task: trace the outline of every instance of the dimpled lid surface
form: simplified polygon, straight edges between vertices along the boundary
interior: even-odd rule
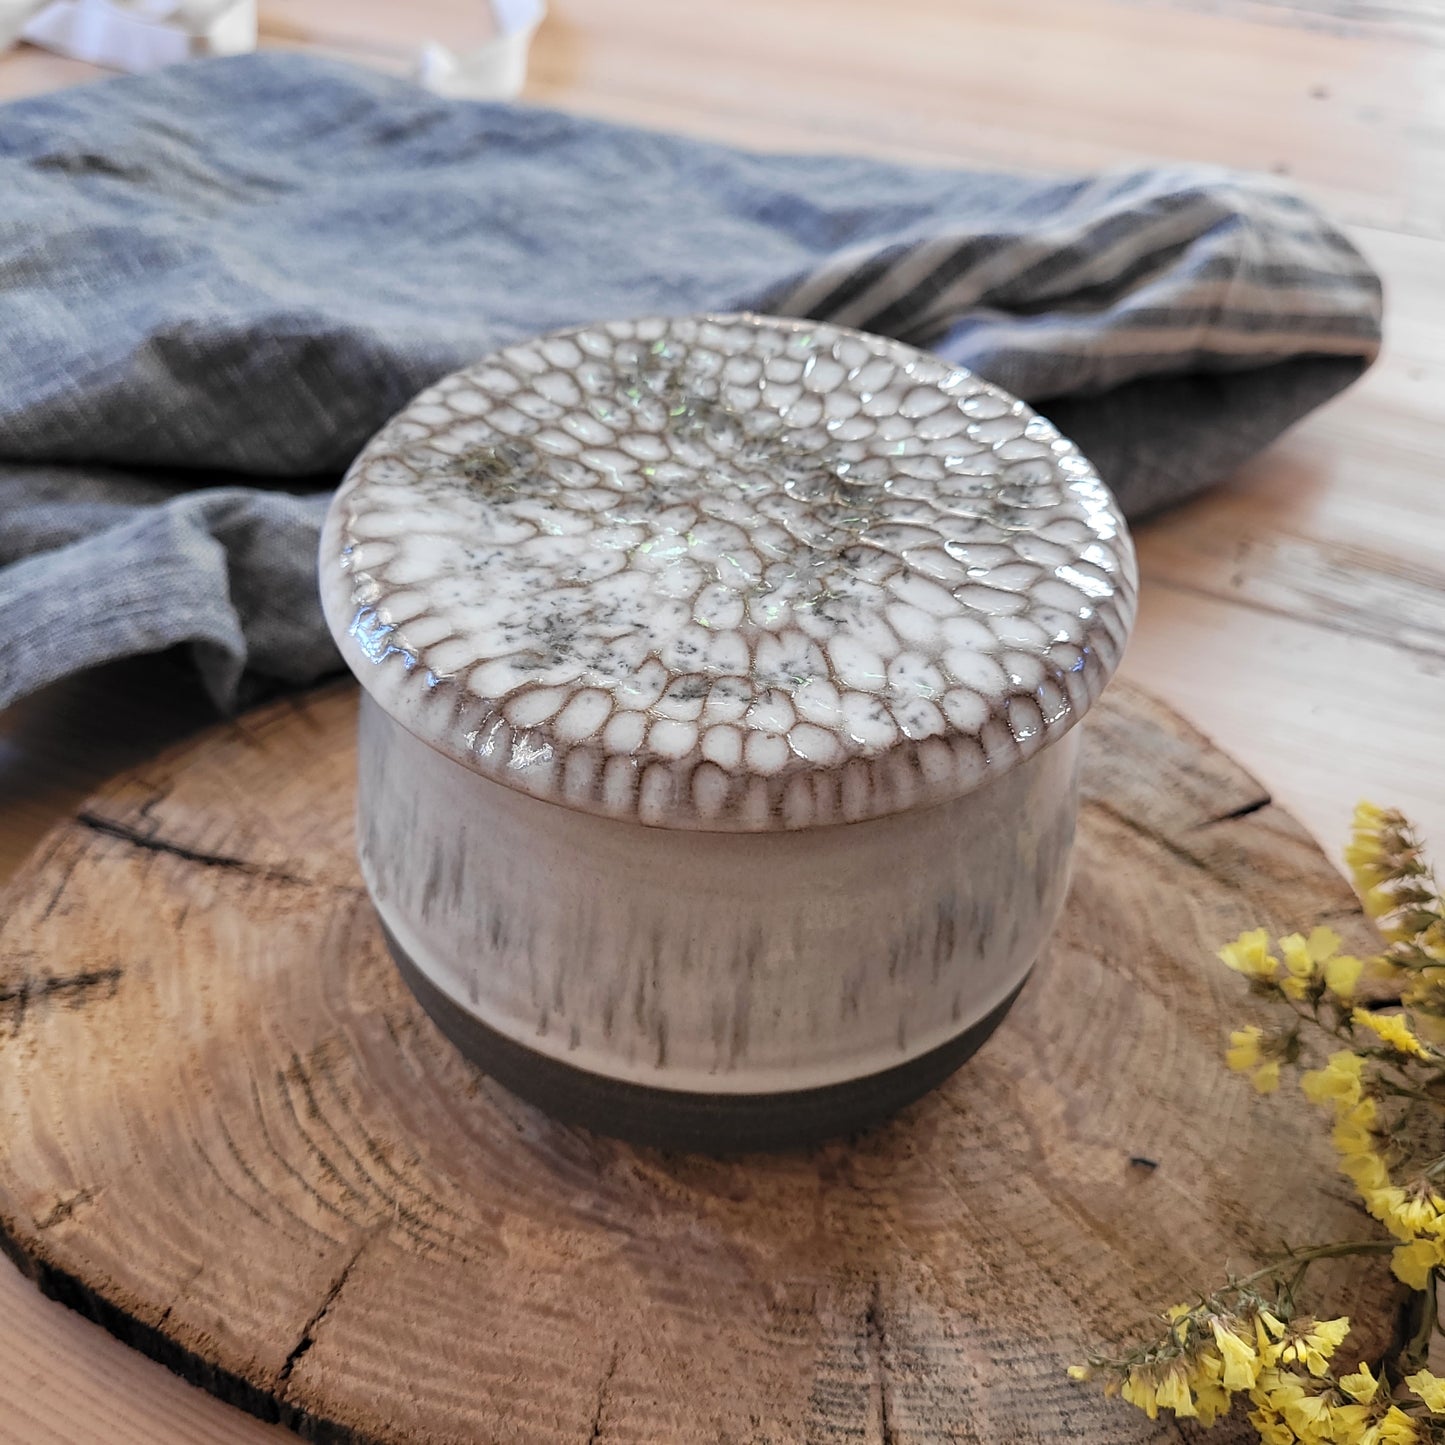
[[[498,783],[575,808],[670,827],[759,832],[863,819],[956,797],[1020,761],[1072,726],[1112,675],[1131,625],[1137,581],[1131,544],[1114,499],[1076,447],[1021,402],[952,364],[891,341],[818,323],[721,316],[599,324],[513,346],[445,379],[418,397],[361,452],[331,507],[321,546],[322,595],[332,632],[362,683],[399,724]]]

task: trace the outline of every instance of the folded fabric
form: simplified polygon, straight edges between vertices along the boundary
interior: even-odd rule
[[[302,683],[336,666],[315,599],[314,552],[325,492],[366,439],[414,393],[448,371],[520,337],[588,320],[654,313],[751,310],[830,319],[926,346],[1024,396],[1079,442],[1136,517],[1213,483],[1362,372],[1379,346],[1379,281],[1343,236],[1299,198],[1266,181],[1217,170],[1158,168],[1070,180],[926,169],[845,157],[762,155],[523,106],[452,101],[369,71],[295,55],[265,54],[196,63],[14,103],[0,110],[0,610],[0,706],[66,673],[114,657],[189,643],[211,694],[229,707],[259,678]]]

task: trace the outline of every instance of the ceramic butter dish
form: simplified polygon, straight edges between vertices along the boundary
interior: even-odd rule
[[[1063,902],[1076,815],[1077,724],[1113,673],[1131,624],[1136,587],[1132,549],[1114,499],[1076,448],[1022,403],[965,371],[898,343],[821,324],[742,315],[605,323],[516,345],[445,379],[415,399],[361,453],[333,502],[320,547],[323,602],[339,647],[362,684],[357,838],[362,872],[403,977],[451,1040],[501,1083],[559,1117],[632,1139],[717,1150],[786,1145],[867,1126],[944,1079],[993,1031],[1026,979]]]

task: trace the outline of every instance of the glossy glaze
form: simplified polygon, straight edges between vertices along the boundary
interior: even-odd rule
[[[341,493],[323,544],[323,590],[333,630],[367,688],[409,729],[476,771],[570,807],[672,827],[753,832],[862,819],[953,798],[1044,748],[1086,710],[1115,667],[1133,611],[1134,559],[1113,499],[1074,446],[1025,406],[962,370],[893,342],[812,323],[687,318],[598,326],[513,347],[425,392],[362,453]]]
[[[937,1081],[995,1026],[1036,960],[1064,898],[1076,807],[1077,723],[1113,673],[1132,619],[1136,581],[1132,549],[1112,496],[1073,446],[1026,406],[965,372],[893,342],[811,323],[708,317],[594,326],[513,347],[426,391],[365,449],[333,505],[322,542],[322,595],[336,639],[363,684],[358,841],[363,873],[405,977],[453,1038],[525,1095],[614,1132],[681,1143],[791,1141],[852,1126]]]

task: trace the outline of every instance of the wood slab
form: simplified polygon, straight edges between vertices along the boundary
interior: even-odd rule
[[[1361,1225],[1314,1113],[1294,1094],[1261,1101],[1218,1063],[1226,1029],[1251,1016],[1241,983],[1211,959],[1218,942],[1259,921],[1284,929],[1327,919],[1359,948],[1370,936],[1345,884],[1307,836],[1243,771],[1151,698],[1117,684],[1087,723],[1085,797],[1073,893],[1056,941],[1004,1027],[949,1084],[877,1131],[798,1154],[723,1160],[639,1150],[554,1124],[464,1064],[411,999],[391,965],[352,861],[353,689],[342,685],[268,707],[119,778],[49,836],[0,906],[0,1237],[39,1287],[226,1400],[317,1440],[381,1442],[1109,1442],[1187,1438],[1064,1380],[1063,1367],[1086,1349],[1277,1246],[1357,1233]],[[1348,1309],[1366,1358],[1393,1334],[1400,1296],[1383,1265],[1340,1263],[1319,1274],[1331,1309]]]

